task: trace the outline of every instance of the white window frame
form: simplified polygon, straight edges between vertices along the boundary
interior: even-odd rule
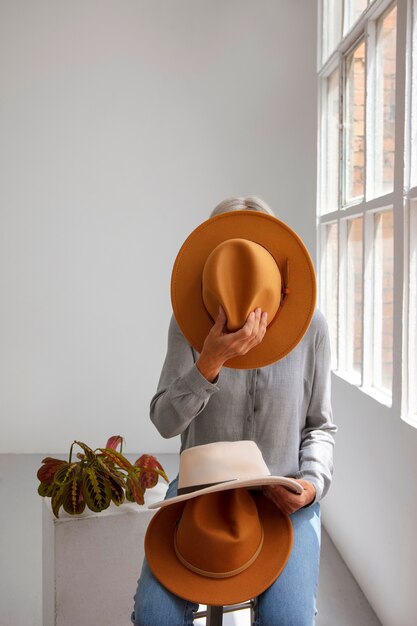
[[[322,146],[326,145],[321,120],[326,104],[326,79],[338,66],[340,85],[340,113],[343,108],[344,57],[364,36],[366,45],[366,59],[365,82],[369,90],[368,74],[371,70],[370,46],[375,42],[376,21],[393,5],[393,0],[373,0],[357,21],[343,37],[335,50],[331,52],[325,62],[321,63],[321,19],[319,19],[318,82],[318,160],[317,231],[318,259],[324,261],[325,250],[321,248],[322,240],[321,234],[328,223],[335,222],[339,223],[339,295],[338,300],[339,312],[338,327],[343,329],[341,315],[345,307],[344,301],[346,294],[340,281],[343,280],[343,222],[348,218],[363,216],[363,312],[362,335],[363,339],[362,374],[360,387],[347,373],[335,369],[334,374],[347,380],[377,401],[390,407],[393,415],[400,416],[417,427],[417,415],[410,415],[408,393],[410,356],[408,352],[409,330],[408,318],[409,266],[409,214],[411,198],[417,198],[417,187],[410,188],[411,100],[411,90],[405,87],[411,83],[411,16],[413,11],[417,14],[417,0],[397,0],[396,69],[394,186],[392,192],[376,197],[369,198],[367,171],[372,171],[372,155],[366,145],[364,199],[342,207],[343,164],[340,158],[339,179],[339,208],[329,213],[321,213],[323,190]],[[391,398],[371,387],[372,341],[372,311],[370,259],[372,254],[374,213],[392,208],[394,219],[394,242],[393,373]],[[365,120],[365,137],[373,120],[366,101]],[[344,153],[342,120],[340,115],[339,139],[340,155]],[[417,108],[417,84],[414,83],[414,108]],[[417,44],[415,44],[413,62],[417,65]],[[319,0],[319,17],[322,18],[323,3]],[[336,360],[339,364],[344,361],[339,354]],[[368,102],[372,94],[368,91],[366,97]],[[414,39],[417,40],[417,27],[414,32]],[[340,337],[337,342],[340,348]]]

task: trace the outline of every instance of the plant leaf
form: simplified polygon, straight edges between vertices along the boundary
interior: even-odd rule
[[[123,469],[130,471],[133,467],[131,463],[121,454],[115,450],[111,449],[103,448],[98,448],[103,454],[104,456]]]
[[[149,470],[149,471],[145,470],[140,473],[139,481],[144,490],[149,489],[154,487],[157,485],[159,478],[159,474],[154,471]]]
[[[50,457],[47,457],[42,460],[43,465],[39,468],[37,473],[37,477],[42,483],[51,484],[53,481],[55,473],[60,466],[67,462],[62,460],[61,460]]]
[[[107,458],[102,455],[97,455],[96,460],[97,464],[99,465],[101,470],[115,481],[121,488],[125,488],[124,476],[119,473],[112,462],[109,462]]]
[[[135,461],[134,465],[142,470],[155,472],[164,478],[168,483],[169,481],[168,477],[163,468],[154,456],[150,455],[144,454]]]
[[[109,438],[105,446],[106,449],[111,449],[116,450],[119,445],[123,445],[124,439],[122,436],[118,435],[117,436],[113,436]]]
[[[111,490],[111,500],[118,506],[123,503],[125,498],[124,485],[122,486],[117,482],[110,476],[109,478],[109,482]]]
[[[82,472],[79,467],[77,472],[75,472],[70,482],[66,484],[62,501],[63,507],[66,512],[72,515],[76,515],[82,513],[85,508],[85,503],[82,492]]]
[[[93,461],[95,458],[95,454],[93,450],[88,446],[84,443],[76,440],[74,440],[73,444],[76,444],[84,450],[86,456],[88,461]]]
[[[82,479],[82,492],[85,502],[92,511],[98,512],[108,508],[111,500],[111,490],[108,478],[100,470],[99,466],[93,462],[84,469]]]
[[[43,497],[52,497],[53,494],[55,489],[55,485],[54,484],[46,483],[41,483],[38,487],[38,494]]]
[[[132,493],[128,485],[127,484],[125,488],[125,492],[126,500],[128,500],[130,502],[135,502],[135,501],[133,497]]]
[[[57,470],[54,477],[54,483],[57,485],[63,485],[70,481],[79,463],[70,463],[64,462]]]
[[[144,505],[144,495],[145,491],[140,483],[140,477],[138,474],[130,473],[126,481],[128,487],[130,492],[130,494],[135,502],[140,505]]]
[[[63,495],[66,488],[66,484],[58,485],[54,483],[55,488],[51,498],[51,504],[54,515],[58,518],[59,516],[59,508],[61,507],[63,499]]]

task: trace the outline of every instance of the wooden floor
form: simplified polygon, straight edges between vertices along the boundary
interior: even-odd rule
[[[24,455],[0,455],[0,500],[1,504],[0,523],[0,626],[42,626],[42,598],[41,577],[42,557],[41,534],[41,499],[37,493],[38,482],[36,478],[36,472],[44,455],[34,454]],[[381,624],[339,555],[324,528],[323,530],[321,566],[319,588],[317,626],[377,626]],[[249,611],[241,611],[225,615],[223,621],[224,626],[250,626]],[[173,473],[176,461],[175,455],[157,455],[170,476]],[[196,620],[195,624],[205,624],[205,619]],[[119,624],[113,626],[129,626]]]

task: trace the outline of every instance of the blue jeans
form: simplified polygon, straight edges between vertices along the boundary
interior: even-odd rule
[[[255,620],[253,626],[314,626],[316,614],[316,601],[319,571],[320,547],[320,505],[317,503],[309,507],[301,509],[290,516],[294,531],[294,542],[290,557],[282,573],[274,583],[255,600]],[[168,591],[153,575],[145,557],[134,600],[134,610],[131,615],[131,622],[137,626],[193,626],[194,613],[198,610],[198,605],[180,598]],[[175,496],[177,492],[177,478],[169,486],[166,498]]]

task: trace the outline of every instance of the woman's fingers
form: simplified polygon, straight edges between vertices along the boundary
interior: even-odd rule
[[[314,498],[314,487],[311,485],[313,491],[309,493],[305,486],[302,494],[295,494],[284,487],[280,485],[268,485],[263,487],[263,492],[282,512],[289,515],[311,502]],[[308,481],[299,481],[301,484],[306,483],[308,486]]]
[[[219,313],[204,343],[203,350],[205,358],[209,355],[211,361],[222,363],[231,358],[245,354],[251,349],[262,341],[266,331],[267,314],[262,312],[259,307],[254,311],[250,313],[243,327],[237,331],[230,333],[226,332],[227,317],[222,307],[219,307]]]
[[[222,307],[219,304],[219,310],[218,315],[213,326],[211,330],[212,333],[216,335],[220,335],[224,332],[226,323],[227,320],[226,315]]]
[[[259,307],[249,315],[245,324],[242,328],[234,334],[238,344],[239,354],[245,354],[252,348],[259,344],[262,340],[266,332],[267,322],[267,313],[262,311]]]

